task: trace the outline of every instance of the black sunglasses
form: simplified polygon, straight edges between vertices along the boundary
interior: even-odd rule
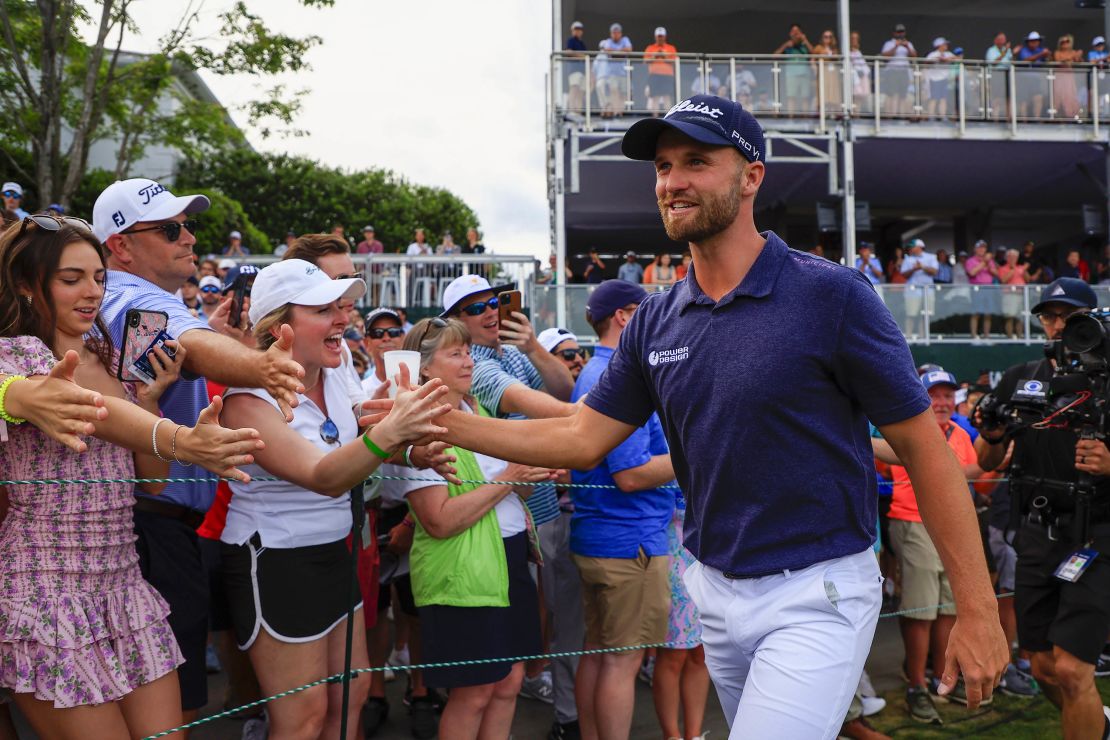
[[[374,339],[379,339],[388,334],[389,337],[394,338],[398,338],[404,335],[404,329],[399,327],[392,327],[384,328],[378,327],[378,328],[367,329],[367,334]]]
[[[186,230],[191,234],[195,234],[198,226],[198,221],[189,219],[183,222],[172,221],[142,229],[131,229],[119,232],[123,234],[135,234],[159,230],[163,232],[168,242],[172,243],[177,241],[180,236],[182,228]]]
[[[572,361],[580,356],[585,359],[586,354],[585,350],[581,348],[576,349],[568,349],[562,350],[556,353],[564,360],[568,362]]]
[[[334,421],[329,418],[331,417],[326,417],[324,422],[319,426],[319,432],[322,440],[329,445],[336,444],[339,440],[339,431],[337,426]]]
[[[92,227],[88,222],[82,219],[74,217],[59,217],[47,214],[34,214],[28,216],[23,219],[17,239],[22,237],[26,232],[28,227],[32,224],[47,231],[54,232],[58,231],[64,223],[66,224],[91,231]]]
[[[427,338],[429,333],[432,328],[443,329],[449,325],[447,321],[439,317],[433,317],[429,319],[423,331],[419,341],[416,346],[419,348]]]
[[[461,311],[470,316],[479,316],[485,313],[486,309],[497,310],[499,307],[499,299],[495,296],[486,301],[474,303],[462,308]]]
[[[334,280],[351,279],[362,278],[361,274],[357,273],[346,273],[337,275],[333,278]]]

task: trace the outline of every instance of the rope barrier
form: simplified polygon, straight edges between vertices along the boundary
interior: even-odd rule
[[[73,479],[61,478],[0,480],[0,485],[56,485],[79,484],[134,483],[211,483],[220,481],[235,482],[235,479],[211,477],[177,477],[173,478],[77,478]],[[599,489],[619,490],[617,485],[609,484],[556,483],[552,481],[498,481],[459,479],[464,484],[486,484],[495,483],[500,485],[527,486],[555,485],[560,488]],[[371,475],[363,482],[376,481],[423,481],[431,483],[442,483],[444,479],[423,477]],[[989,478],[987,479],[967,479],[968,483],[992,482],[997,483],[1008,482],[1009,478]],[[274,482],[285,479],[270,476],[252,476],[252,481]],[[676,485],[665,485],[657,488],[667,490],[682,490]],[[894,482],[881,482],[880,487],[893,487]]]
[[[406,671],[523,661],[606,654],[657,648],[672,649],[690,649],[702,643],[663,642],[613,648],[602,648],[510,657],[475,659],[435,663],[427,663],[408,665],[371,667],[350,670],[347,674],[339,673],[227,710],[191,722],[148,737],[143,740],[156,740],[182,730],[190,729],[220,719],[236,715],[244,711],[260,707],[270,702],[328,683],[339,683],[345,675],[355,679],[359,674],[381,672],[387,670]],[[954,602],[931,606],[880,613],[879,619],[892,618],[918,612],[955,606]],[[1013,597],[1012,592],[995,596],[999,599]]]

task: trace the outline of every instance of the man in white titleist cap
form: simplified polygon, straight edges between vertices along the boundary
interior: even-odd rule
[[[101,192],[93,207],[93,229],[108,251],[109,278],[101,311],[115,347],[122,345],[127,311],[134,309],[165,312],[168,317],[167,333],[186,351],[185,372],[160,398],[162,415],[180,424],[192,425],[208,402],[204,374],[223,385],[264,388],[277,399],[288,419],[297,401],[296,394],[303,391],[301,366],[291,359],[291,340],[278,342],[265,353],[250,349],[193,316],[174,293],[194,272],[195,223],[190,217],[207,209],[211,203],[205,195],[176,196],[159,183],[142,177],[116,182]],[[170,477],[200,479],[192,483],[170,483],[161,495],[151,497],[136,491],[135,522],[142,572],[172,607],[169,621],[187,662],[179,668],[179,679],[186,722],[208,701],[205,653],[209,607],[209,587],[195,531],[215,497],[216,481],[199,467],[172,463]]]

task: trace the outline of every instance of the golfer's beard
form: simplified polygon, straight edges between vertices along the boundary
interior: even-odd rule
[[[706,196],[699,201],[699,213],[693,219],[677,219],[673,224],[669,217],[670,210],[662,199],[657,202],[665,230],[669,238],[675,241],[698,243],[710,238],[725,230],[736,220],[741,204],[741,183],[737,180],[726,194]]]

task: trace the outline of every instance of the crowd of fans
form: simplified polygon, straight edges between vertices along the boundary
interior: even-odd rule
[[[839,67],[843,53],[834,30],[826,28],[814,42],[799,23],[790,25],[786,39],[771,52],[785,58],[777,108],[772,103],[774,83],[768,75],[758,76],[759,66],[736,61],[734,73],[712,66],[689,76],[680,91],[676,83],[675,65],[680,63],[677,49],[662,26],[655,29],[653,42],[638,50],[618,22],[610,24],[609,35],[598,42],[590,74],[602,119],[624,115],[627,102],[633,100],[628,63],[645,65],[647,73],[645,89],[646,110],[656,116],[667,112],[677,95],[711,94],[733,99],[756,112],[788,114],[814,113],[817,103],[817,84],[823,84],[823,102],[830,113],[835,113],[845,99]],[[1094,36],[1087,51],[1077,48],[1073,34],[1060,35],[1052,49],[1039,31],[1029,31],[1012,44],[1005,32],[998,32],[980,57],[965,55],[965,48],[940,35],[927,47],[919,49],[909,38],[905,24],[895,24],[890,37],[874,48],[874,56],[886,58],[878,69],[883,113],[890,116],[924,116],[943,119],[955,113],[958,71],[954,64],[966,59],[982,59],[989,71],[1006,73],[1016,61],[1018,116],[1034,120],[1048,113],[1047,85],[1051,85],[1054,117],[1072,119],[1088,106],[1088,89],[1068,69],[1081,62],[1103,68],[1109,54],[1104,36]],[[575,20],[564,46],[567,57],[567,110],[583,111],[587,94],[584,62],[573,60],[587,53],[584,24]],[[858,111],[868,111],[876,91],[875,67],[866,56],[859,31],[850,34],[851,95]],[[1007,116],[1006,84],[992,84],[984,102],[994,118]],[[978,104],[980,80],[971,78],[966,92],[971,104]],[[919,81],[913,71],[917,58],[925,64]],[[817,61],[823,58],[828,66],[823,77],[817,73]],[[1056,71],[1050,79],[1036,69],[1052,66]]]

